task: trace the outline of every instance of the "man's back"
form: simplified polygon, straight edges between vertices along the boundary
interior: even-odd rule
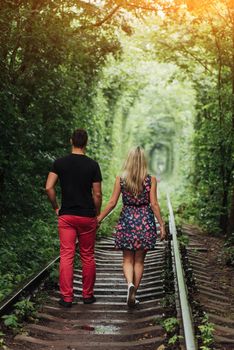
[[[49,199],[56,215],[59,215],[58,222],[58,227],[60,243],[60,273],[59,282],[61,298],[58,303],[64,307],[71,307],[74,295],[73,290],[73,273],[74,259],[76,251],[76,242],[78,238],[80,258],[82,265],[82,294],[84,304],[90,304],[96,301],[94,294],[94,287],[96,272],[94,250],[97,226],[97,215],[99,215],[102,201],[101,183],[102,179],[101,172],[98,163],[85,155],[85,153],[88,137],[86,130],[82,129],[76,129],[73,133],[70,140],[72,147],[72,153],[62,158],[55,160],[51,170],[48,175],[45,188]],[[55,187],[59,179],[60,181],[62,196],[61,210],[56,197],[56,192]]]
[[[92,159],[83,154],[72,153],[67,156],[56,160],[54,163],[51,172],[57,173],[60,182],[62,193],[62,204],[58,215],[74,215],[90,217],[96,216],[95,206],[92,195],[92,189],[93,183],[102,181],[100,169],[98,163]]]

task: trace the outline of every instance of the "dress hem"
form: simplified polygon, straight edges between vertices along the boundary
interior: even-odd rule
[[[115,250],[122,251],[124,250],[133,251],[133,252],[141,250],[146,251],[152,251],[157,249],[157,248],[156,246],[152,248],[140,248],[134,249],[118,247],[115,246]]]

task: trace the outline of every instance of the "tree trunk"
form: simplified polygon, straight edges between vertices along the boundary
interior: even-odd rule
[[[233,0],[231,0],[229,4],[230,8],[230,12],[232,19],[232,134],[234,134],[234,5]],[[231,192],[232,190],[231,201],[231,205],[229,213],[228,228],[228,230],[227,231],[230,236],[233,232],[234,234],[234,188],[232,185]],[[232,139],[231,152],[233,152],[233,136]]]
[[[229,216],[228,230],[228,234],[231,235],[233,232],[234,234],[234,187],[232,191],[231,206]]]
[[[227,232],[229,219],[228,216],[228,190],[224,190],[223,192],[222,205],[223,212],[220,216],[220,227],[222,231],[223,234],[226,234]]]

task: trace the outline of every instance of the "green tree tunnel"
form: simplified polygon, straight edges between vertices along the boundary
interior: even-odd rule
[[[123,160],[128,150],[135,145],[143,145],[148,156],[150,172],[158,178],[158,190],[163,212],[166,217],[165,195],[167,190],[171,193],[174,209],[179,211],[180,221],[196,223],[211,234],[225,236],[231,243],[234,230],[234,179],[233,175],[234,81],[234,12],[233,1],[223,0],[125,1],[42,1],[38,0],[20,1],[5,1],[1,1],[0,23],[0,83],[1,87],[0,94],[0,219],[0,299],[10,292],[19,282],[56,254],[58,247],[57,233],[53,215],[44,195],[44,183],[52,161],[70,151],[69,139],[72,130],[77,127],[87,128],[89,135],[88,154],[100,162],[104,179],[103,184],[105,203],[109,198],[116,175],[120,173]]]

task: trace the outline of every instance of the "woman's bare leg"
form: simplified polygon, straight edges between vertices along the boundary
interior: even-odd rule
[[[127,250],[123,250],[123,269],[124,275],[126,279],[127,283],[133,283],[134,271],[134,252],[132,251]]]
[[[146,255],[146,251],[142,250],[137,250],[135,253],[134,271],[134,278],[133,282],[135,286],[136,291],[137,290],[139,286],[143,275],[144,269],[144,260]]]

